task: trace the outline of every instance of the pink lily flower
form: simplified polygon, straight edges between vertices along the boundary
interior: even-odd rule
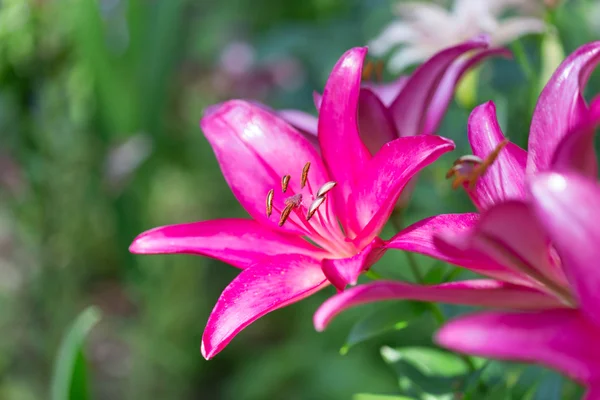
[[[466,72],[473,68],[489,57],[494,56],[510,57],[511,53],[505,49],[499,48],[489,49],[490,41],[488,36],[481,36],[441,51],[426,61],[409,76],[403,75],[392,82],[387,84],[363,82],[360,89],[358,111],[359,134],[371,154],[375,154],[386,143],[400,137],[414,136],[420,134],[431,134],[435,133],[449,105],[457,85]],[[308,137],[317,137],[317,118],[310,114],[297,110],[282,110],[278,113]],[[315,92],[314,97],[316,108],[319,112],[322,97]]]
[[[201,122],[202,129],[213,149],[225,178],[235,196],[253,219],[214,220],[159,227],[141,234],[131,243],[130,252],[143,254],[188,253],[216,258],[243,270],[222,292],[209,318],[202,340],[201,352],[206,359],[211,358],[224,348],[246,326],[267,313],[303,299],[331,283],[341,291],[347,284],[355,284],[359,274],[369,268],[385,251],[384,242],[378,237],[406,183],[421,169],[455,146],[450,140],[432,135],[397,139],[387,144],[373,158],[359,139],[357,116],[361,74],[366,48],[354,48],[345,53],[334,67],[324,91],[318,124],[320,152],[292,126],[265,107],[244,101],[234,100],[210,108]]]
[[[600,41],[580,47],[561,64],[541,94],[533,116],[529,141],[529,153],[506,140],[497,123],[494,105],[490,102],[476,108],[471,115],[468,126],[469,139],[475,156],[462,157],[452,170],[459,184],[463,184],[480,213],[438,215],[419,222],[401,232],[388,243],[388,247],[421,253],[471,270],[489,278],[426,286],[381,281],[351,289],[326,301],[315,315],[315,327],[322,331],[334,316],[348,307],[385,299],[412,299],[522,311],[516,314],[496,313],[471,316],[451,323],[438,334],[439,343],[450,348],[476,354],[538,362],[557,369],[591,387],[587,399],[599,399],[600,388],[595,386],[600,377],[600,353],[594,351],[590,340],[598,332],[600,320],[597,310],[597,290],[600,285],[600,273],[593,273],[592,252],[598,223],[594,213],[600,200],[600,193],[596,183],[597,161],[592,145],[594,129],[600,121],[600,100],[596,100],[588,107],[581,95],[591,71],[600,61]]]

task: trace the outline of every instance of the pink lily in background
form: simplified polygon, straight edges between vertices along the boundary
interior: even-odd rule
[[[600,273],[591,273],[594,266],[589,255],[597,238],[592,227],[599,224],[595,215],[600,196],[589,194],[598,192],[597,183],[585,181],[597,177],[597,160],[593,148],[594,129],[600,121],[600,98],[587,106],[582,95],[587,79],[600,60],[600,41],[580,47],[561,64],[541,94],[533,116],[529,141],[529,153],[506,140],[497,123],[494,104],[490,102],[476,108],[470,116],[468,127],[469,139],[475,155],[461,158],[451,171],[459,185],[463,185],[480,213],[438,215],[419,222],[402,231],[388,242],[387,247],[421,253],[474,271],[490,278],[427,286],[381,281],[351,289],[326,301],[314,316],[317,330],[323,330],[331,319],[345,308],[386,299],[410,299],[535,312],[518,314],[484,314],[480,328],[475,327],[479,317],[468,317],[461,326],[461,320],[441,331],[439,338],[441,343],[455,349],[481,354],[534,361],[556,368],[585,384],[592,385],[598,378],[599,353],[570,341],[578,336],[589,339],[598,331],[597,299],[593,296],[600,286]],[[577,252],[587,261],[586,270],[573,258]],[[485,331],[494,339],[488,340],[478,333]],[[556,316],[557,325],[552,325],[552,315]],[[474,328],[474,338],[467,332]],[[532,343],[529,347],[517,343]],[[574,324],[566,329],[568,321]],[[506,339],[500,340],[503,331]]]
[[[510,57],[511,53],[505,49],[499,48],[489,49],[489,37],[481,36],[441,51],[426,61],[409,76],[400,76],[393,82],[387,84],[363,82],[360,89],[358,112],[359,134],[371,154],[375,154],[386,143],[399,137],[403,137],[435,133],[449,105],[457,85],[465,73],[487,58],[493,56]],[[317,117],[298,110],[280,110],[279,114],[302,132],[309,137],[317,137]],[[319,112],[322,97],[315,92],[315,106]]]
[[[204,357],[211,358],[224,348],[235,335],[252,322],[269,312],[301,300],[331,283],[341,291],[347,284],[355,284],[360,273],[368,269],[385,251],[384,242],[378,237],[406,183],[421,169],[455,146],[451,141],[432,135],[397,139],[385,145],[375,156],[371,155],[359,138],[357,116],[362,66],[366,52],[366,48],[354,48],[345,53],[335,65],[324,90],[318,124],[319,151],[292,126],[263,106],[239,100],[230,101],[210,108],[201,122],[202,129],[213,149],[225,178],[235,196],[253,219],[214,220],[159,227],[141,234],[131,243],[130,252],[141,254],[184,253],[202,255],[218,259],[241,269],[240,273],[221,294],[209,318],[202,340],[201,350]]]

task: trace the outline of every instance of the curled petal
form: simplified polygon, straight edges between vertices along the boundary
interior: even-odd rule
[[[382,146],[398,137],[392,118],[388,110],[375,93],[368,89],[362,88],[360,92],[359,103],[359,111],[358,115],[359,129],[361,139],[372,155],[374,155],[380,150]]]
[[[478,179],[474,190],[466,189],[475,204],[480,210],[488,208],[497,203],[511,199],[523,199],[526,193],[525,184],[525,170],[527,159],[527,152],[510,141],[500,152],[496,159]],[[496,116],[496,110],[493,102],[488,102],[475,108],[470,115],[468,123],[468,130],[469,140],[474,154],[484,160],[506,139],[499,126]]]
[[[413,136],[418,134],[422,131],[430,102],[435,96],[438,85],[444,76],[448,68],[460,57],[472,50],[486,48],[489,41],[486,37],[480,37],[441,51],[420,66],[412,75],[390,107],[391,112],[395,122],[396,128],[400,136]]]
[[[486,59],[490,57],[499,56],[507,58],[511,57],[512,53],[506,49],[502,48],[494,48],[480,51],[474,55],[470,57],[459,59],[450,66],[437,86],[435,93],[428,107],[424,124],[421,134],[434,134],[436,131],[443,117],[454,94],[456,87],[464,75],[470,70],[478,65]]]
[[[443,346],[455,351],[486,357],[539,363],[556,369],[583,383],[598,379],[600,375],[600,348],[596,345],[600,331],[577,310],[565,309],[552,309],[543,311],[524,313],[485,313],[457,319],[446,324],[437,334],[437,342]]]
[[[598,168],[598,163],[596,155],[594,151],[589,151],[594,145],[594,140],[596,127],[600,124],[600,97],[596,97],[590,105],[588,114],[586,118],[570,132],[565,136],[557,147],[552,160],[551,166],[553,171],[565,171],[574,170],[591,177],[596,177]]]
[[[204,117],[201,122],[201,126],[214,151],[224,176],[237,199],[254,219],[277,230],[305,234],[302,223],[296,223],[296,216],[292,216],[289,223],[284,224],[282,228],[277,225],[279,214],[268,218],[265,212],[265,198],[270,189],[279,188],[282,176],[290,174],[296,177],[295,183],[307,161],[311,163],[310,179],[314,182],[326,182],[330,180],[316,149],[298,132],[282,119],[263,107],[240,100],[234,100],[223,103]],[[280,210],[285,209],[284,197],[278,192],[274,198],[274,206]]]
[[[382,248],[383,242],[380,238],[376,238],[359,253],[353,257],[341,259],[324,259],[322,263],[322,269],[324,274],[334,287],[341,291],[348,285],[355,285],[360,274],[376,262],[382,256],[385,249]]]
[[[574,174],[547,173],[538,175],[532,180],[531,187],[534,209],[539,220],[548,233],[560,256],[564,270],[576,293],[581,309],[600,327],[600,271],[599,267],[600,253],[598,246],[600,242],[600,187],[596,181]]]
[[[448,139],[432,135],[400,138],[388,143],[370,160],[359,179],[353,188],[350,206],[355,212],[356,223],[362,230],[355,240],[359,247],[371,241],[374,236],[378,234],[383,227],[391,213],[403,189],[407,184],[418,172],[431,163],[444,153],[454,149],[454,143]]]
[[[210,316],[202,338],[201,352],[206,359],[210,359],[218,353],[242,330],[257,319],[270,312],[296,302],[314,293],[326,285],[327,281],[321,271],[320,262],[309,257],[294,255],[279,255],[243,270],[227,287],[220,296]]]
[[[534,112],[530,132],[528,149],[529,153],[527,172],[543,171],[550,169],[552,157],[559,143],[572,129],[580,124],[585,116],[587,107],[582,94],[590,75],[600,60],[600,40],[580,47],[562,62],[545,87],[540,96]],[[593,147],[588,147],[587,152],[594,152]],[[596,155],[588,155],[588,160]]]
[[[253,220],[239,219],[223,219],[157,227],[141,234],[134,240],[129,249],[134,254],[191,254],[207,256],[217,259],[243,269],[252,265],[264,258],[287,253],[310,255],[317,258],[322,257],[325,253],[298,236],[275,232]]]
[[[393,282],[381,281],[363,285],[347,290],[328,299],[316,312],[313,319],[315,327],[318,331],[324,330],[333,318],[346,309],[363,304],[387,300],[412,300],[476,306],[515,309],[542,309],[550,307],[559,307],[560,305],[554,298],[534,289],[492,280],[472,280],[455,282],[438,285],[425,286],[410,284],[402,282]]]
[[[441,233],[452,237],[465,234],[475,228],[479,221],[479,215],[474,213],[464,214],[443,214],[424,219],[402,230],[387,243],[387,247],[405,251],[415,252],[421,254],[468,269],[477,273],[497,279],[515,283],[522,283],[527,282],[523,276],[498,263],[490,258],[475,251],[462,250],[449,245],[443,238],[438,237]]]
[[[360,139],[357,115],[363,62],[367,52],[367,48],[354,48],[344,53],[334,67],[325,87],[319,112],[318,137],[322,154],[328,169],[332,177],[339,185],[338,189],[333,193],[336,212],[347,232],[352,233],[352,227],[349,223],[346,202],[350,192],[350,183],[361,173],[370,157],[369,152]]]

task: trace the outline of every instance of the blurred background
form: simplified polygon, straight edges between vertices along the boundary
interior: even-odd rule
[[[345,313],[325,334],[313,331],[312,312],[334,291],[331,287],[300,303],[268,315],[250,326],[213,360],[205,361],[198,350],[204,325],[220,292],[238,272],[234,268],[205,258],[186,256],[133,256],[127,250],[136,234],[158,225],[245,215],[226,185],[198,123],[206,106],[230,98],[253,98],[277,108],[296,108],[313,112],[312,90],[321,90],[334,63],[348,47],[364,45],[394,18],[391,1],[385,0],[224,0],[0,0],[0,333],[0,399],[32,400],[48,398],[61,342],[78,314],[92,304],[103,314],[86,339],[85,351],[90,399],[349,399],[357,392],[396,393],[399,378],[380,360],[379,347],[393,342],[430,340],[431,330],[417,330],[403,335],[382,336],[341,352],[349,330],[362,311]],[[464,126],[474,101],[496,100],[505,133],[514,141],[525,145],[532,105],[528,87],[535,84],[516,60],[494,60],[481,67],[475,98],[461,104],[453,103],[439,133],[454,139],[460,149],[424,172],[408,214],[410,220],[450,210],[457,212],[470,209],[470,203],[443,180],[444,171],[458,155],[469,153]],[[598,36],[598,11],[592,1],[572,0],[550,15],[565,53]],[[542,34],[520,41],[534,70],[543,68]],[[397,279],[411,279],[402,256],[389,253],[380,268]],[[594,77],[589,91],[598,93],[598,78]]]

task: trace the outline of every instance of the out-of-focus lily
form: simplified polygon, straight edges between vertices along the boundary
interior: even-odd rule
[[[465,73],[487,58],[493,56],[510,56],[510,51],[498,48],[490,49],[488,36],[480,36],[454,46],[442,50],[425,62],[409,76],[400,76],[393,82],[385,84],[363,80],[359,95],[358,118],[360,137],[370,152],[374,155],[386,143],[399,137],[414,136],[420,134],[431,134],[435,133],[448,107],[458,83]],[[317,117],[299,110],[280,110],[280,115],[310,138],[317,135]],[[322,96],[315,92],[315,107],[319,110]]]
[[[391,22],[378,37],[370,42],[370,49],[374,55],[381,56],[400,45],[403,46],[393,54],[387,65],[391,72],[399,72],[410,66],[428,58],[442,49],[455,45],[477,35],[488,34],[494,46],[504,45],[526,34],[543,32],[546,28],[544,21],[538,17],[539,11],[542,7],[541,1],[521,0],[455,0],[451,11],[438,4],[417,2],[404,2],[397,5],[396,10],[401,19]],[[515,16],[502,18],[510,10],[516,12]]]
[[[214,220],[155,228],[138,236],[130,247],[131,252],[142,254],[187,253],[214,257],[243,270],[223,292],[211,314],[202,341],[202,354],[207,358],[213,357],[242,329],[266,313],[298,301],[331,283],[341,291],[347,284],[355,284],[359,274],[369,268],[385,251],[384,242],[377,237],[392,211],[404,186],[422,168],[455,146],[450,140],[431,135],[401,138],[388,142],[373,158],[359,138],[357,115],[362,67],[366,48],[354,48],[344,54],[333,69],[324,91],[318,124],[320,154],[310,142],[289,124],[265,107],[244,101],[234,100],[210,108],[201,122],[201,126],[214,151],[224,176],[237,199],[253,219]]]
[[[585,350],[580,343],[570,345],[572,338],[588,339],[599,333],[596,292],[600,284],[600,273],[591,271],[594,267],[589,255],[597,238],[595,211],[600,204],[600,190],[594,181],[597,173],[597,162],[592,143],[595,126],[600,122],[600,98],[587,107],[581,93],[591,72],[600,60],[600,41],[580,47],[561,64],[541,94],[532,121],[528,153],[504,138],[496,119],[493,103],[484,104],[473,111],[468,124],[469,138],[475,156],[462,157],[451,171],[458,184],[463,186],[481,213],[439,215],[419,222],[399,233],[388,243],[388,247],[425,254],[474,271],[492,279],[463,281],[433,286],[420,286],[397,282],[377,282],[352,289],[327,301],[315,314],[316,329],[323,329],[335,314],[351,306],[386,299],[412,299],[518,310],[536,310],[525,314],[485,314],[478,329],[475,323],[479,317],[468,317],[461,326],[461,320],[441,331],[439,338],[441,343],[456,349],[479,354],[539,362],[558,369],[589,386],[599,377],[600,353]],[[574,259],[577,254],[588,262],[584,273],[582,258]],[[489,341],[483,338],[482,331],[489,333]],[[474,328],[474,338],[466,331]],[[552,326],[553,314],[558,323]],[[503,344],[513,342],[510,349]]]

